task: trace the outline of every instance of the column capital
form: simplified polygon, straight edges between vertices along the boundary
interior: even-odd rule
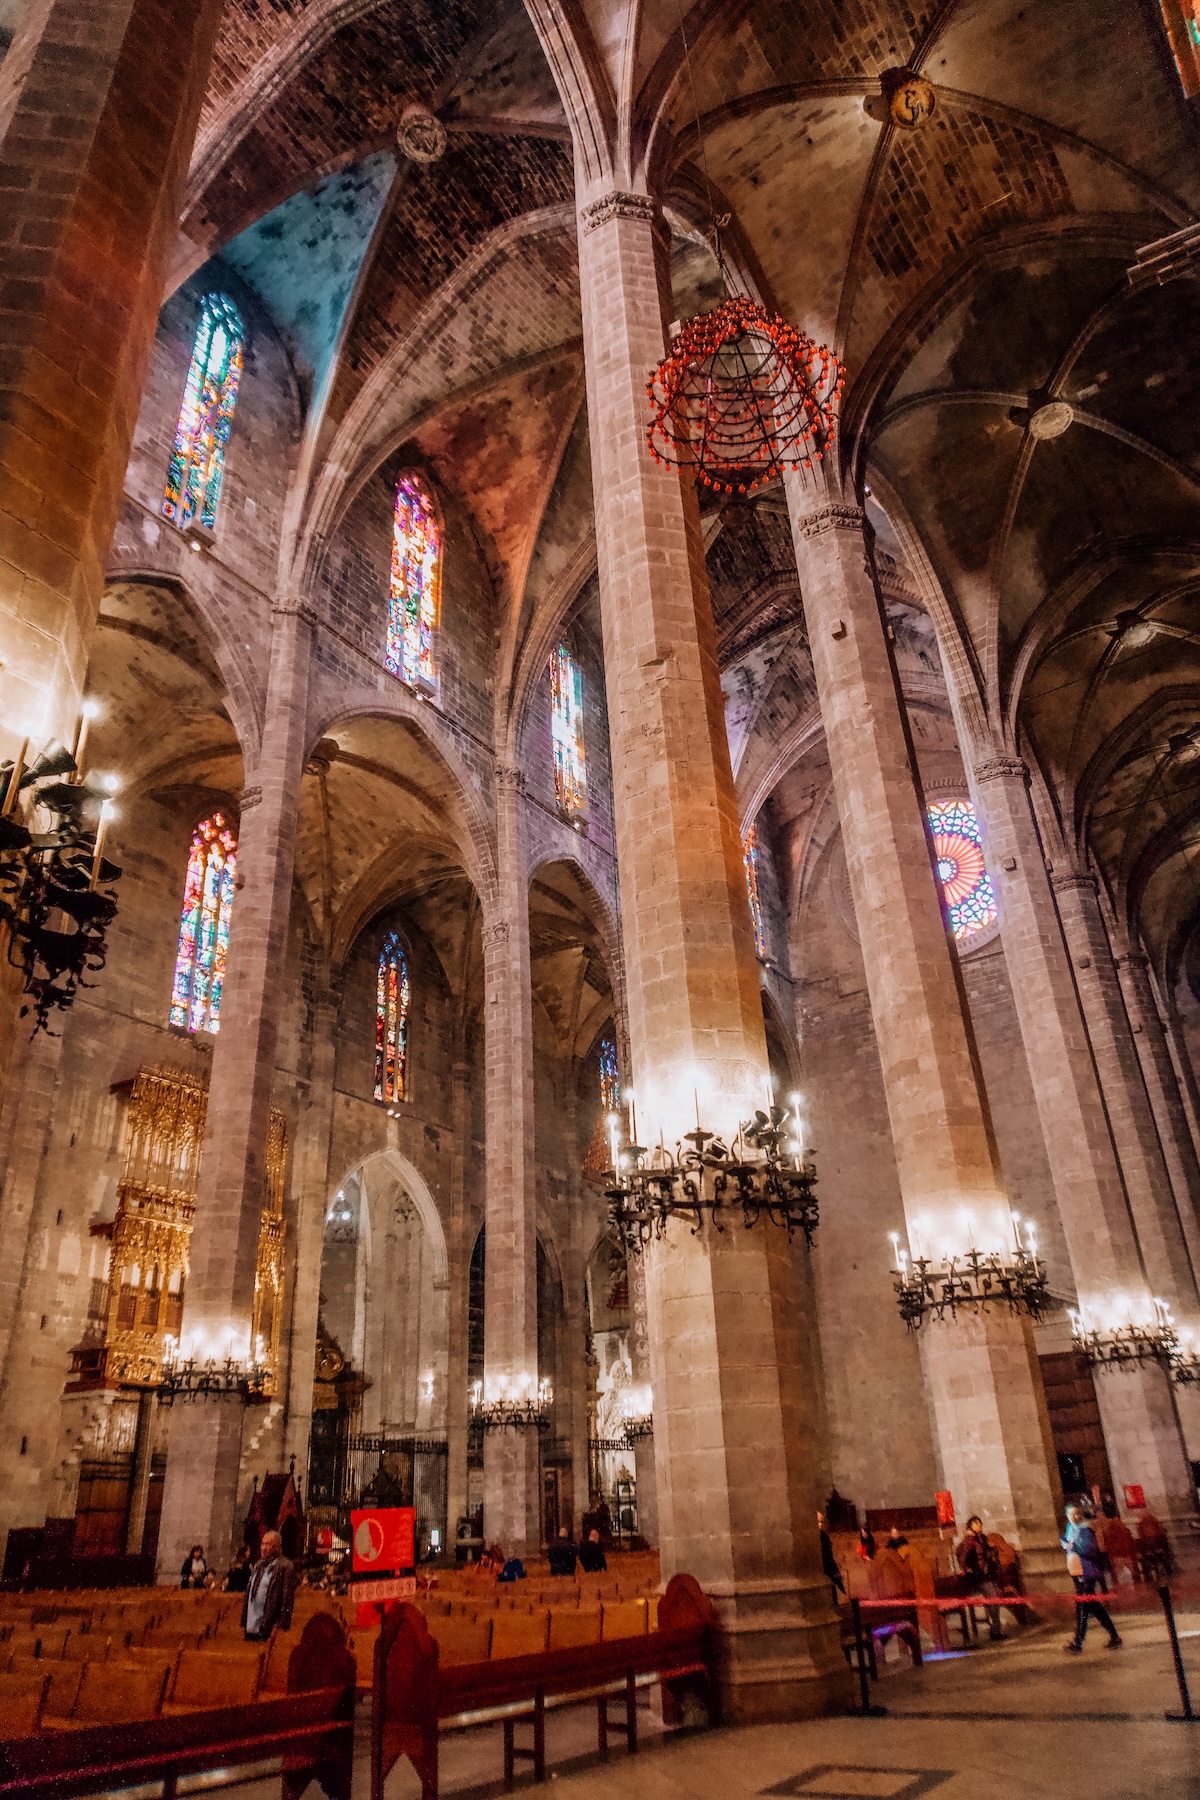
[[[1134,969],[1149,969],[1149,959],[1144,953],[1137,951],[1123,951],[1114,958],[1117,968],[1128,967]]]
[[[517,767],[498,763],[495,767],[495,779],[498,789],[522,795],[526,790],[527,782],[524,770]]]
[[[243,788],[239,800],[239,808],[242,813],[258,805],[262,799],[262,787],[256,783]]]
[[[290,603],[273,604],[271,608],[272,616],[278,618],[295,617],[312,629],[320,623],[319,612],[308,602],[303,600]]]
[[[483,926],[481,934],[484,951],[494,951],[502,948],[508,943],[511,933],[510,922],[506,919],[498,919]]]
[[[1026,783],[1029,778],[1029,771],[1025,762],[1020,757],[996,757],[985,760],[974,767],[974,775],[977,782],[984,783],[1000,779],[1018,779]]]
[[[587,235],[615,218],[629,220],[646,224],[656,229],[663,228],[663,222],[660,204],[650,195],[614,190],[581,208],[579,214],[580,228]]]
[[[794,528],[802,538],[811,539],[830,531],[854,532],[861,535],[867,524],[865,511],[858,506],[841,502],[825,504],[797,521]]]
[[[1050,878],[1052,887],[1056,892],[1071,891],[1089,892],[1094,895],[1098,892],[1098,881],[1096,877],[1083,873],[1068,871],[1061,873],[1052,873]]]

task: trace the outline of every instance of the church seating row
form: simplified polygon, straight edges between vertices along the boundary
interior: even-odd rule
[[[439,1730],[453,1723],[476,1723],[489,1713],[503,1726],[505,1779],[511,1785],[516,1758],[531,1759],[535,1781],[545,1780],[545,1715],[547,1703],[561,1705],[587,1700],[597,1705],[598,1748],[606,1752],[612,1699],[624,1705],[623,1731],[631,1754],[637,1749],[637,1686],[648,1677],[660,1679],[665,1694],[677,1699],[685,1686],[699,1686],[712,1723],[715,1719],[714,1613],[710,1602],[690,1575],[675,1575],[662,1598],[656,1631],[530,1651],[504,1645],[505,1654],[455,1661],[445,1654],[443,1640],[432,1633],[421,1609],[407,1604],[388,1607],[374,1647],[370,1800],[383,1800],[386,1778],[401,1756],[409,1758],[422,1784],[422,1800],[439,1800]],[[523,1718],[533,1726],[532,1747],[517,1746],[514,1729]]]
[[[53,1671],[48,1663],[29,1680],[0,1676],[0,1800],[53,1800],[159,1782],[171,1793],[180,1775],[236,1767],[277,1757],[283,1758],[283,1800],[298,1800],[315,1775],[331,1800],[351,1800],[355,1670],[339,1625],[327,1613],[311,1619],[288,1655],[287,1691],[248,1701],[228,1698],[237,1689],[233,1679],[223,1688],[211,1668],[189,1671],[187,1661],[205,1653],[182,1651],[172,1692],[181,1694],[180,1679],[203,1675],[204,1704],[194,1707],[166,1698],[170,1667],[78,1664],[80,1686],[68,1719],[51,1718]]]

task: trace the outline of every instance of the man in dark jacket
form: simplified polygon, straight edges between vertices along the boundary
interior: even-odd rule
[[[266,1641],[277,1626],[284,1631],[290,1627],[296,1586],[295,1566],[282,1553],[282,1541],[279,1532],[269,1531],[262,1536],[259,1559],[251,1575],[243,1607],[242,1621],[245,1636],[248,1641]]]
[[[956,1550],[960,1569],[974,1590],[989,1597],[998,1591],[999,1557],[983,1530],[982,1521],[977,1515],[968,1520],[965,1536]],[[988,1607],[989,1637],[994,1641],[1002,1641],[1004,1636],[1000,1623],[999,1608]]]
[[[1089,1616],[1094,1617],[1109,1634],[1108,1649],[1121,1648],[1122,1641],[1107,1610],[1095,1596],[1102,1585],[1104,1573],[1103,1557],[1093,1528],[1078,1505],[1067,1508],[1067,1527],[1060,1540],[1067,1553],[1068,1571],[1072,1577],[1076,1594],[1074,1640],[1063,1647],[1067,1653],[1078,1654],[1082,1652]]]

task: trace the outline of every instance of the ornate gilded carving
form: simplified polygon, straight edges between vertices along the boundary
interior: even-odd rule
[[[176,1346],[181,1338],[197,1180],[207,1110],[207,1089],[202,1079],[177,1067],[158,1066],[141,1069],[130,1087],[123,1169],[117,1188],[118,1202],[107,1275],[108,1293],[102,1341],[84,1341],[72,1351],[72,1374],[78,1385],[155,1386],[161,1377],[168,1338]],[[268,1368],[267,1393],[273,1392],[278,1373],[283,1311],[284,1200],[287,1148],[286,1122],[281,1112],[271,1109],[267,1149],[267,1201],[260,1230],[252,1327],[256,1359]]]

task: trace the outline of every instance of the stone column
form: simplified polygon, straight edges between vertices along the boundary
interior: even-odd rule
[[[1147,957],[1134,951],[1116,957],[1116,967],[1132,1032],[1137,1055],[1190,1254],[1193,1276],[1200,1274],[1200,1167],[1171,1053],[1151,981]]]
[[[471,1119],[470,1064],[457,1060],[453,1067],[453,1102],[454,1144],[450,1190],[450,1213],[447,1247],[449,1288],[447,1297],[448,1323],[447,1391],[445,1397],[445,1426],[448,1448],[447,1471],[447,1548],[452,1559],[458,1519],[467,1513],[468,1405],[468,1323],[470,1239],[465,1198],[467,1161],[471,1151]]]
[[[1149,1311],[1150,1290],[1128,1197],[1112,1141],[1028,791],[1028,770],[1018,758],[992,757],[974,769],[976,801],[983,824],[989,872],[995,888],[1007,966],[1079,1300],[1100,1320],[1133,1301]],[[1157,1365],[1098,1373],[1097,1392],[1114,1482],[1141,1484],[1154,1511],[1167,1522],[1194,1512],[1194,1497],[1170,1380]]]
[[[1167,1300],[1188,1323],[1196,1323],[1200,1300],[1187,1244],[1146,1087],[1098,899],[1096,878],[1074,873],[1054,874],[1051,880],[1108,1121],[1131,1208],[1147,1281],[1155,1294]]]
[[[231,1342],[237,1355],[247,1357],[260,1224],[266,1193],[266,1146],[274,1075],[281,982],[286,976],[298,803],[305,756],[312,617],[306,610],[275,611],[266,709],[255,783],[243,792],[238,851],[238,876],[220,1031],[214,1049],[183,1324],[183,1342],[202,1360],[209,1354],[222,1361]],[[159,1552],[159,1571],[164,1579],[178,1567],[190,1543],[201,1541],[216,1564],[233,1548],[245,1408],[236,1397],[199,1404],[176,1402],[171,1420]]]
[[[538,1382],[537,1291],[533,1038],[529,937],[528,878],[524,822],[523,776],[513,768],[497,768],[498,905],[483,927],[485,1003],[487,1168],[485,1298],[485,1399],[499,1397],[507,1383]],[[484,1533],[512,1556],[536,1552],[541,1540],[538,1432],[520,1427],[486,1432],[484,1452]]]
[[[1162,1022],[1188,1128],[1196,1154],[1200,1157],[1200,1092],[1183,1015],[1169,1003]]]
[[[936,1251],[942,1244],[1005,1246],[1011,1241],[1011,1216],[1000,1181],[992,1132],[955,951],[943,915],[914,755],[860,509],[794,472],[784,476],[808,632],[839,813],[910,1241]],[[1055,1517],[1060,1495],[1045,1403],[1029,1321],[993,1312],[923,1327],[921,1345],[943,1475],[960,1520],[979,1512],[988,1524],[1019,1543],[1027,1573],[1054,1577],[1062,1570]],[[865,1247],[883,1282],[887,1247]]]
[[[664,356],[669,302],[666,232],[658,205],[645,195],[614,192],[584,206],[580,215],[580,277],[632,1074],[644,1142],[674,1141],[695,1123],[695,1095],[708,1128],[731,1132],[765,1094],[767,1058],[698,509],[693,482],[655,464],[644,443],[646,373]],[[655,1446],[663,1575],[689,1570],[715,1600],[722,1624],[724,1714],[733,1721],[796,1716],[821,1710],[845,1696],[846,1674],[819,1569],[812,1380],[797,1320],[796,1252],[777,1228],[693,1234],[677,1224],[644,1257],[657,1428]]]
[[[0,70],[0,326],[5,351],[0,366],[0,599],[4,646],[0,682],[0,721],[18,735],[71,737],[163,287],[166,254],[177,232],[185,178],[223,0],[29,0]]]

